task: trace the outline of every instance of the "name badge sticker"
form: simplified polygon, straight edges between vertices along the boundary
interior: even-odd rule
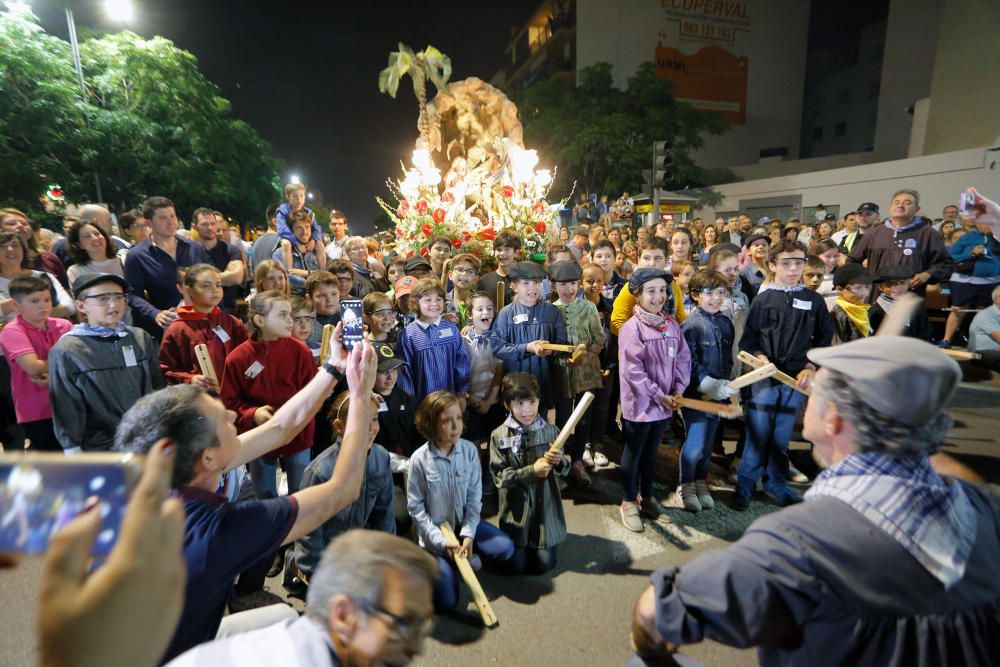
[[[518,314],[513,316],[512,321],[515,324],[521,324],[527,322],[529,318],[528,314],[524,313]]]
[[[439,338],[447,338],[452,336],[453,334],[453,330],[449,328],[445,328],[447,329],[442,329],[439,333]]]
[[[380,413],[389,411],[389,408],[385,401],[379,401],[378,406],[378,412]]]
[[[134,349],[131,345],[127,345],[122,348],[125,363],[126,367],[134,367],[138,365]]]
[[[677,349],[672,346],[668,348],[668,356],[672,358],[676,357],[676,350]]]
[[[216,325],[212,330],[215,335],[219,338],[222,343],[225,343],[231,340],[230,336],[220,325]]]
[[[255,378],[265,368],[259,361],[255,361],[252,365],[247,368],[244,374],[246,378]]]
[[[793,299],[793,307],[797,309],[810,311],[812,308],[812,302],[807,300]]]

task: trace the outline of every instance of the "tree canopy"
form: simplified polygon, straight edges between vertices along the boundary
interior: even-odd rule
[[[212,206],[243,222],[262,218],[267,204],[280,200],[277,178],[279,163],[268,155],[271,148],[250,125],[230,116],[230,104],[198,70],[196,58],[160,36],[147,40],[128,31],[83,40],[79,45],[88,97],[84,102],[74,70],[69,44],[42,31],[32,15],[0,13],[0,184],[0,200],[38,212],[39,198],[48,183],[59,182],[69,201],[96,201],[93,171],[100,175],[103,197],[116,211],[136,205],[144,196],[158,194],[172,198],[183,216],[198,206]]]
[[[611,64],[603,62],[580,70],[578,86],[572,76],[557,73],[528,87],[518,100],[526,144],[536,148],[560,168],[554,191],[567,190],[575,179],[581,191],[614,194],[627,190],[634,193],[642,189],[642,170],[651,168],[653,141],[669,140],[673,142],[674,166],[667,172],[666,189],[698,188],[705,185],[705,171],[694,162],[691,154],[704,145],[704,134],[722,134],[728,127],[728,122],[718,114],[699,110],[672,96],[672,81],[656,77],[652,63],[644,63],[628,81],[627,89],[623,91],[614,86]]]

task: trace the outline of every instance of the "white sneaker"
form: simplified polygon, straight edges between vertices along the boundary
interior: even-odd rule
[[[802,484],[809,482],[809,478],[803,473],[796,468],[789,462],[789,468],[788,481],[795,483]]]
[[[582,461],[585,467],[589,470],[594,469],[595,465],[595,459],[593,455],[590,443],[586,443],[585,450],[582,456]]]
[[[638,503],[635,502],[623,501],[620,506],[620,511],[624,526],[629,530],[635,532],[643,532],[643,526]]]
[[[593,451],[593,458],[595,465],[599,467],[603,467],[608,466],[610,462],[607,456],[603,453],[599,451]]]

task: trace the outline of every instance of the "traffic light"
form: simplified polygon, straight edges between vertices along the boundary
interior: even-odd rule
[[[653,143],[652,152],[652,166],[650,170],[642,170],[645,188],[652,198],[656,189],[663,189],[669,179],[669,175],[674,166],[673,149],[673,141],[658,141]]]

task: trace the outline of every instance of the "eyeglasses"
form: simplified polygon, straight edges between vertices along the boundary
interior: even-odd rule
[[[848,291],[859,294],[865,294],[870,292],[871,286],[870,284],[851,284],[846,287]]]
[[[476,271],[472,269],[454,269],[451,271],[457,275],[462,275],[466,276],[471,275],[475,275]]]
[[[120,292],[113,292],[109,293],[105,293],[81,297],[82,300],[93,299],[98,301],[102,305],[110,305],[114,303],[119,303],[124,302],[126,297],[124,293]]]
[[[309,315],[305,316],[292,317],[295,324],[311,323],[315,321],[315,315]]]
[[[385,308],[387,309],[382,309],[376,310],[372,312],[372,316],[376,316],[383,317],[393,315],[394,311],[389,308]]]
[[[725,297],[729,295],[729,290],[725,288],[707,288],[699,290],[699,292],[703,297],[712,296]]]
[[[431,633],[434,623],[434,617],[409,616],[403,617],[389,611],[377,604],[366,601],[356,601],[361,609],[370,614],[379,614],[391,620],[389,625],[390,631],[399,638],[412,643],[419,642]]]

